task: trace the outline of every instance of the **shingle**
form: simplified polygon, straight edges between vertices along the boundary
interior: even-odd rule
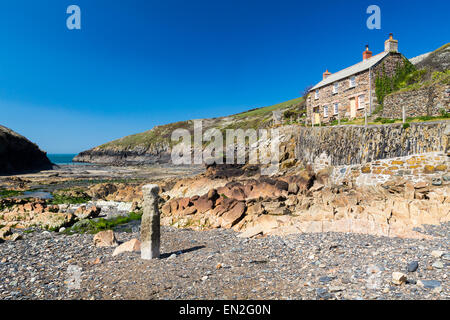
[[[332,74],[317,84],[309,90],[311,91],[324,86],[328,85],[332,83],[346,78],[358,73],[366,70],[374,66],[389,54],[389,52],[383,52],[381,53],[347,68]]]

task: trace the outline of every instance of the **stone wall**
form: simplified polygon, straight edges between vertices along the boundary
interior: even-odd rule
[[[396,179],[401,178],[413,183],[424,182],[439,184],[444,179],[449,179],[450,177],[448,174],[450,166],[450,161],[448,156],[443,152],[433,152],[429,153],[379,160],[364,164],[347,166],[338,166],[333,168],[333,172],[331,176],[332,183],[341,185],[344,181],[353,183],[358,186],[366,186],[382,184]]]
[[[433,152],[445,152],[448,148],[448,144],[450,133],[450,121],[439,121],[435,122],[411,123],[409,128],[403,128],[403,124],[372,125],[366,126],[349,125],[307,128],[298,126],[296,133],[296,158],[306,164],[312,164],[315,169],[332,166],[364,164],[373,161]]]
[[[385,97],[382,117],[387,118],[402,119],[402,109],[405,108],[406,117],[431,116],[438,116],[441,114],[441,110],[444,109],[448,112],[450,112],[450,85],[438,83],[433,85],[427,86],[416,90],[412,90],[401,92],[391,94]]]

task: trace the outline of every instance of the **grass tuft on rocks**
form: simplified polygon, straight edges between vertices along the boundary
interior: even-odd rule
[[[0,198],[6,198],[11,197],[18,196],[23,194],[23,191],[12,190],[4,189],[0,189]]]
[[[73,197],[65,195],[57,194],[52,194],[53,198],[53,199],[48,200],[48,204],[58,205],[59,204],[82,204],[87,202],[91,200],[91,197],[87,196],[83,197]]]
[[[85,219],[77,222],[62,232],[64,234],[71,235],[77,233],[83,234],[87,233],[90,234],[95,234],[101,231],[112,230],[116,227],[120,225],[126,224],[132,221],[140,220],[142,216],[142,212],[132,212],[127,216],[121,216],[111,219],[98,218],[94,219]]]

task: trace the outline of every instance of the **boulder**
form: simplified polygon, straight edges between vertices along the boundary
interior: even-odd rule
[[[112,255],[113,256],[115,256],[125,252],[139,252],[141,248],[141,244],[139,240],[135,239],[133,239],[121,244],[117,247],[115,249]]]
[[[255,202],[253,203],[248,205],[247,208],[247,215],[259,215],[264,213],[265,212],[264,207],[263,207],[261,202]]]
[[[299,188],[297,184],[298,183],[290,183],[288,187],[288,193],[293,194],[297,194],[299,190]]]
[[[102,199],[106,200],[107,196],[116,192],[118,188],[115,184],[109,183],[104,183],[100,184],[94,185],[90,187],[89,188],[87,192],[89,196],[95,199]]]
[[[87,208],[86,206],[80,206],[75,212],[74,214],[77,218],[81,220],[85,219],[94,218],[98,216],[100,214],[101,210],[101,209],[95,206],[91,206]]]
[[[40,225],[43,229],[54,230],[56,231],[65,226],[69,224],[74,220],[74,216],[72,214],[60,213],[45,212],[43,213],[38,215],[34,218],[33,222],[36,224]]]
[[[266,234],[270,232],[279,226],[276,216],[267,215],[263,215],[254,221],[254,225],[246,229],[245,231],[238,235],[238,237],[247,238],[253,237],[259,234]]]
[[[226,211],[221,215],[221,227],[226,228],[230,228],[238,222],[243,215],[245,211],[246,207],[244,202],[239,201],[235,201],[233,205]]]
[[[106,247],[117,246],[118,244],[114,232],[111,230],[105,230],[107,231],[102,231],[96,234],[95,235],[93,240],[96,247]]]
[[[213,209],[214,204],[212,200],[208,199],[208,195],[200,197],[197,200],[193,201],[193,205],[199,213],[204,213],[212,209]]]

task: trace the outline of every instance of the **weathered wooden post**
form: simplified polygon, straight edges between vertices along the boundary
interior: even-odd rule
[[[159,189],[158,185],[153,184],[143,185],[144,209],[141,224],[141,258],[147,260],[159,258],[160,254],[160,215],[158,205],[159,194],[158,196]]]

